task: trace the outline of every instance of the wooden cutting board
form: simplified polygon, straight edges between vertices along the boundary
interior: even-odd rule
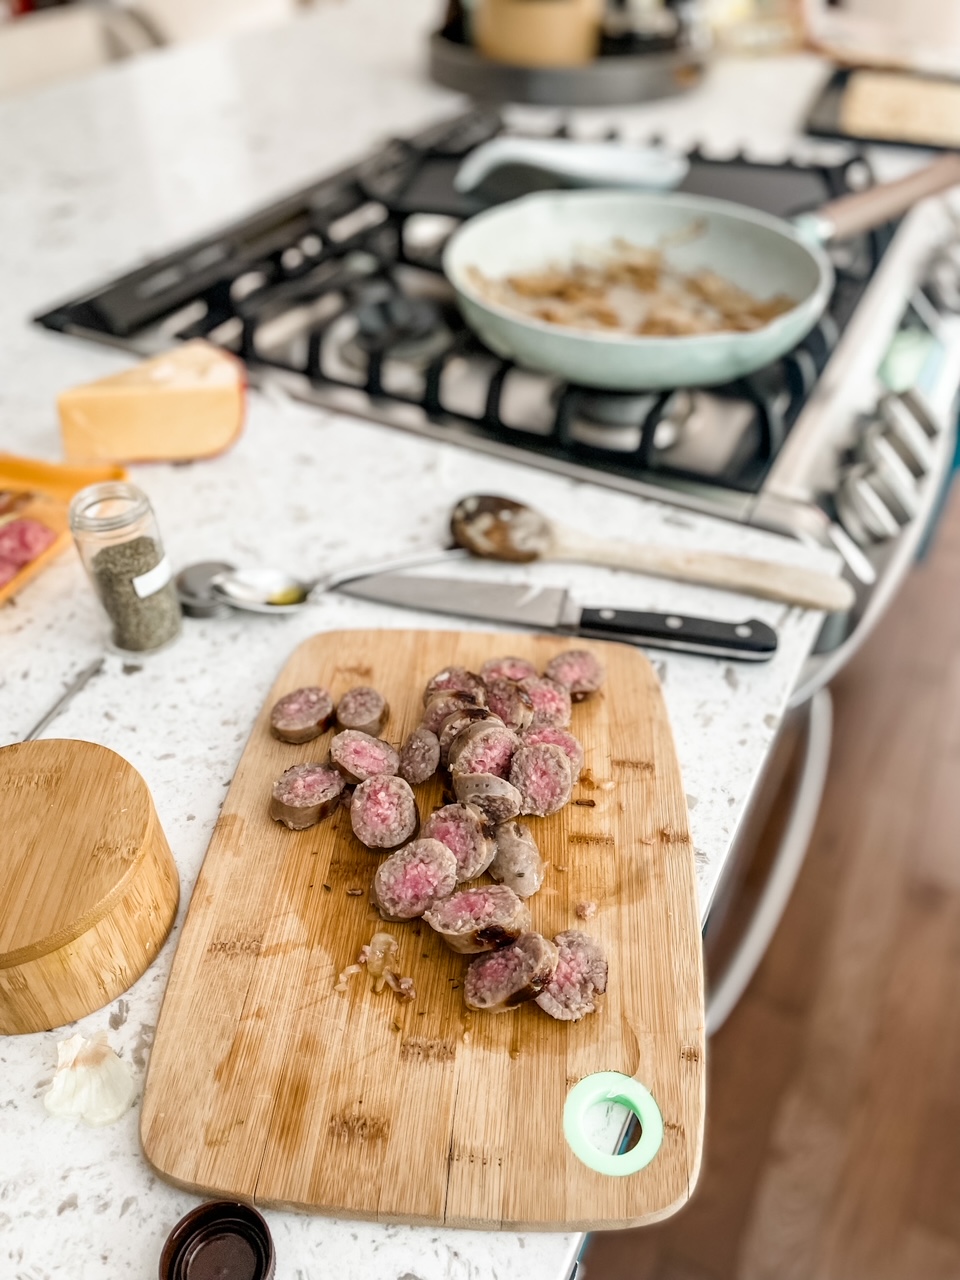
[[[163,1004],[143,1105],[140,1133],[147,1158],[161,1176],[203,1194],[234,1196],[263,1205],[394,1222],[486,1228],[563,1230],[626,1227],[665,1217],[688,1199],[699,1171],[704,1109],[704,1028],[700,926],[685,797],[659,684],[646,658],[631,646],[590,644],[609,671],[605,692],[574,707],[572,728],[585,746],[585,769],[570,805],[549,819],[529,819],[549,867],[542,891],[530,901],[534,926],[547,936],[580,926],[601,940],[609,960],[608,992],[601,1010],[577,1023],[557,1023],[532,1003],[502,1015],[469,1013],[461,1000],[465,959],[455,955],[422,923],[383,926],[367,897],[379,859],[353,838],[347,809],[304,833],[291,832],[267,816],[272,781],[290,764],[325,758],[329,736],[297,747],[270,736],[268,714],[275,699],[301,685],[322,684],[337,697],[355,684],[374,684],[393,707],[384,736],[397,745],[420,720],[422,687],[433,673],[454,662],[476,670],[489,657],[516,652],[541,666],[570,643],[551,637],[448,632],[333,632],[311,638],[293,653],[264,705],[239,764],[197,882]],[[639,1173],[613,1178],[580,1162],[564,1138],[562,1116],[567,1093],[581,1078],[603,1070],[635,1075],[652,1093],[664,1118],[664,1142],[652,1162]],[[366,973],[354,976],[345,995],[333,990],[339,974],[381,926],[400,940],[400,973],[414,977],[417,1000],[401,1004],[389,990],[374,995]],[[417,789],[422,815],[441,802],[437,780]],[[596,902],[598,913],[584,924],[574,910],[580,901]]]

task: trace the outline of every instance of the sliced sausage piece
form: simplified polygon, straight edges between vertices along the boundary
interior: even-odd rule
[[[466,707],[476,707],[480,705],[475,695],[468,692],[449,691],[436,693],[429,699],[424,708],[422,724],[431,731],[438,734],[443,723],[449,716]]]
[[[497,885],[463,890],[437,902],[424,913],[424,919],[454,951],[463,954],[478,954],[495,950],[513,942],[530,926],[530,911],[517,895],[506,886]]]
[[[537,844],[528,826],[512,819],[497,825],[495,833],[496,845],[496,854],[488,869],[491,877],[511,889],[521,898],[529,898],[539,890],[543,882],[546,868]]]
[[[534,714],[529,727],[534,728],[547,726],[565,728],[571,723],[571,696],[566,688],[548,677],[531,677],[521,682],[520,686],[530,697],[533,703]]]
[[[535,999],[551,980],[558,963],[559,955],[557,946],[536,932],[525,932],[511,945],[473,961],[468,968],[464,983],[464,998],[468,1008],[493,1012],[504,1012],[528,1000]]]
[[[334,705],[331,696],[325,689],[318,687],[303,687],[280,698],[272,708],[270,718],[271,733],[278,739],[291,743],[301,743],[314,739],[326,730],[333,717]]]
[[[552,978],[537,998],[537,1004],[552,1017],[566,1021],[577,1021],[597,1008],[597,997],[604,993],[607,985],[608,965],[603,950],[595,939],[579,930],[570,930],[556,936],[554,940],[559,954],[558,964]]]
[[[341,728],[356,730],[374,736],[379,734],[389,716],[389,706],[385,698],[375,688],[360,686],[349,690],[339,699],[336,709],[336,719]]]
[[[323,764],[307,763],[289,767],[274,784],[271,797],[270,814],[273,819],[282,823],[292,830],[303,830],[316,824],[337,809],[344,786],[344,779],[336,769]]]
[[[443,692],[459,692],[471,694],[478,705],[483,705],[485,700],[485,687],[483,678],[461,666],[450,666],[437,673],[428,681],[423,694],[423,701],[425,706],[435,694]]]
[[[605,668],[592,652],[585,650],[569,650],[557,655],[550,661],[545,670],[545,675],[566,688],[574,701],[579,701],[598,691],[603,685],[605,678]]]
[[[451,746],[448,755],[449,767],[453,773],[490,773],[504,778],[508,775],[513,754],[520,744],[518,736],[499,721],[473,723],[459,733]]]
[[[422,836],[439,840],[454,853],[457,863],[457,881],[462,882],[479,876],[487,869],[495,853],[496,847],[491,831],[479,811],[459,803],[453,803],[435,810],[426,821],[422,830]]]
[[[351,822],[354,833],[363,844],[372,849],[395,849],[413,839],[419,827],[419,817],[413,792],[408,783],[400,777],[378,775],[360,783],[354,791],[350,806]]]
[[[540,743],[550,743],[560,747],[567,755],[571,763],[572,779],[575,784],[578,780],[583,766],[584,752],[582,744],[568,730],[547,726],[543,726],[535,729],[528,729],[520,735],[522,745],[531,746]]]
[[[330,760],[340,771],[348,783],[358,783],[379,775],[396,775],[400,763],[397,751],[388,743],[359,730],[344,730],[333,737],[330,744]]]
[[[390,921],[410,920],[420,916],[438,900],[446,897],[453,892],[457,881],[457,868],[456,859],[452,851],[436,839],[422,838],[407,844],[382,862],[375,875],[373,889],[375,901],[384,919]]]
[[[435,733],[421,725],[410,734],[403,745],[399,757],[399,773],[410,785],[418,785],[426,781],[436,773],[440,762],[440,743]]]
[[[28,517],[22,517],[13,520],[0,527],[0,559],[19,568],[28,565],[57,540],[57,533],[42,522]]]
[[[453,743],[460,732],[474,723],[487,720],[503,723],[492,711],[485,707],[465,707],[454,712],[443,721],[439,734],[440,754],[441,767],[447,768],[449,764],[449,753]]]
[[[538,816],[546,816],[557,812],[567,804],[572,794],[572,772],[569,758],[560,746],[549,743],[541,743],[531,746],[521,747],[514,755],[510,773],[510,781],[522,795],[520,813]]]
[[[468,774],[456,773],[453,780],[455,793],[459,802],[478,811],[487,822],[494,825],[517,816],[521,812],[522,796],[519,790],[507,780],[496,775],[486,773]]]
[[[488,683],[494,680],[503,678],[516,682],[538,674],[537,669],[534,664],[525,659],[512,656],[493,658],[482,665],[480,673],[484,681]]]
[[[491,710],[510,728],[515,731],[523,730],[531,724],[534,714],[534,704],[529,694],[516,682],[500,677],[490,681],[487,686],[487,703]]]

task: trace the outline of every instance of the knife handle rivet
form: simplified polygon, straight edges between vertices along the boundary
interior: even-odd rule
[[[748,638],[753,634],[750,626],[746,624],[739,624],[734,629],[737,636],[741,638]]]
[[[608,608],[599,610],[599,615],[603,620],[608,621],[613,620],[616,615],[615,611]]]
[[[682,628],[683,624],[683,620],[679,617],[672,615],[665,617],[665,625],[672,630],[677,630]]]

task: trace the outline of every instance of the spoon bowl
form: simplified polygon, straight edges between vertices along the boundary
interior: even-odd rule
[[[260,569],[240,569],[218,574],[211,582],[213,590],[234,608],[254,612],[270,614],[286,614],[299,612],[309,605],[309,595],[316,583],[301,580],[279,569],[264,568]]]

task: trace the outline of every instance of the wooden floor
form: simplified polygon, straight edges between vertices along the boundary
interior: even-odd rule
[[[699,1189],[688,1208],[659,1227],[592,1237],[584,1262],[589,1280],[960,1280],[960,491],[956,491],[929,559],[917,567],[872,639],[834,686],[835,738],[826,795],[803,871],[780,929],[750,989],[710,1047],[706,1153]]]

